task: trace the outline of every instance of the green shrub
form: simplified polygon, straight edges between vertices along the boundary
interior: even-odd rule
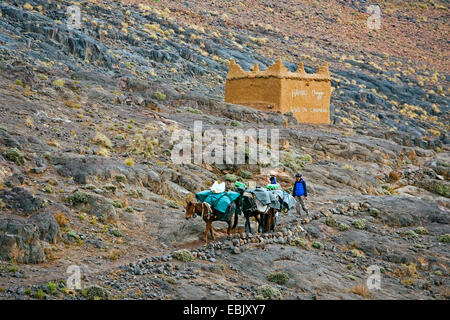
[[[127,181],[127,179],[125,175],[121,174],[117,175],[115,177],[116,182],[121,183],[126,183]]]
[[[237,181],[238,179],[238,177],[236,175],[232,174],[226,174],[224,177],[225,181],[228,181],[233,183]]]
[[[115,193],[117,189],[117,187],[115,185],[111,184],[107,184],[103,186],[102,185],[102,189],[107,192],[111,193]]]
[[[365,220],[363,219],[355,219],[357,220],[353,220],[352,223],[353,226],[358,229],[365,229],[366,227]]]
[[[347,224],[343,223],[339,223],[338,226],[338,230],[341,231],[346,231],[350,229],[350,226]]]
[[[156,91],[154,94],[154,95],[158,100],[162,101],[166,100],[166,95],[163,93],[159,91]]]
[[[75,206],[79,204],[87,204],[89,201],[91,197],[89,194],[83,192],[77,191],[76,192],[69,196],[69,203],[73,206]]]
[[[450,234],[444,234],[439,236],[439,241],[443,243],[450,243]]]
[[[279,290],[269,285],[264,285],[258,288],[258,294],[256,298],[259,300],[279,300],[283,297],[282,296]]]
[[[55,295],[57,292],[57,284],[56,284],[52,282],[48,282],[46,285],[47,287],[50,292],[50,294]]]
[[[312,157],[308,154],[303,154],[305,155],[301,155],[299,158],[300,161],[305,162],[312,162]]]
[[[297,246],[302,248],[308,250],[309,248],[308,242],[304,239],[302,238],[296,238],[292,240],[291,239],[290,245],[293,246]]]
[[[286,283],[289,279],[289,275],[283,272],[276,272],[269,275],[268,274],[267,280],[271,282],[278,283],[276,284],[282,285]]]
[[[8,266],[7,269],[8,272],[14,273],[18,271],[19,270],[17,266]]]
[[[326,225],[332,227],[338,227],[338,223],[335,219],[333,215],[331,215],[327,217],[326,221]]]
[[[117,200],[113,200],[111,204],[115,207],[118,208],[123,208],[123,205],[121,201]]]
[[[440,195],[445,197],[450,198],[450,187],[449,185],[439,184],[435,184],[432,189],[432,191]]]
[[[73,239],[79,240],[80,238],[78,234],[73,231],[69,231],[68,233],[67,231],[67,236],[70,237],[75,238]]]
[[[420,226],[421,227],[418,227],[414,230],[417,234],[424,235],[428,234],[428,230],[424,227]]]
[[[194,261],[194,256],[188,250],[184,249],[176,251],[173,253],[173,257],[178,260],[184,262],[190,262]]]
[[[52,193],[54,192],[54,188],[50,185],[45,185],[43,191],[47,193]]]
[[[244,125],[240,124],[242,123],[236,120],[232,120],[230,123],[231,126],[237,127],[241,127]]]
[[[11,148],[7,150],[6,154],[6,158],[11,161],[20,166],[21,165],[25,165],[25,159],[23,154],[16,148]]]
[[[314,241],[312,245],[314,248],[319,249],[323,249],[324,247],[324,246],[321,242],[317,241]]]
[[[301,170],[307,163],[312,161],[308,155],[303,155],[299,157],[294,157],[291,153],[287,153],[281,160],[280,163],[284,166],[288,168],[289,168],[295,172],[301,171]]]
[[[374,216],[372,217],[377,217],[379,215],[380,211],[378,209],[374,208],[369,208],[369,215]]]
[[[37,299],[43,300],[44,299],[46,295],[44,291],[41,289],[40,289],[35,293],[34,297]]]
[[[65,80],[59,79],[53,81],[53,85],[55,85],[55,86],[60,88],[64,87],[65,82],[63,81]]]
[[[417,233],[412,230],[408,230],[406,233],[407,236],[413,238],[418,238],[419,236]]]
[[[198,109],[190,107],[188,107],[187,110],[189,112],[197,114],[202,114],[202,111]]]
[[[168,206],[172,208],[179,209],[179,207],[178,203],[172,200],[171,199],[168,203]]]
[[[355,258],[359,258],[363,257],[363,256],[359,250],[357,249],[352,249],[352,256]]]
[[[109,299],[110,295],[108,291],[108,290],[99,286],[93,285],[84,290],[83,294],[87,299],[92,300],[105,300]]]
[[[116,237],[122,237],[122,236],[121,232],[117,229],[111,229],[110,232],[110,234]]]
[[[252,173],[250,171],[242,170],[239,172],[239,176],[245,179],[248,179],[252,177]]]

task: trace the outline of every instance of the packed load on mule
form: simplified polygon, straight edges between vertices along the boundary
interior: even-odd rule
[[[219,183],[216,181],[213,185],[210,190],[201,191],[195,195],[197,202],[197,204],[190,200],[187,201],[186,210],[186,219],[194,218],[199,214],[206,223],[205,238],[206,243],[208,240],[208,232],[210,232],[212,240],[215,241],[214,232],[212,225],[212,221],[224,221],[228,223],[227,235],[231,233],[232,226],[231,222],[233,214],[235,213],[236,207],[235,201],[240,195],[239,193],[231,191],[225,192],[225,183]],[[235,220],[233,228],[237,225],[237,215],[235,214]]]
[[[239,182],[236,182],[235,187],[235,191],[240,193],[240,196],[237,201],[236,215],[243,213],[245,218],[246,218],[245,227],[246,232],[252,232],[250,224],[250,217],[254,217],[258,224],[258,232],[265,232],[274,229],[275,221],[275,217],[279,211],[287,211],[295,206],[295,199],[287,192],[281,189],[281,187],[276,182],[274,177],[271,181],[272,188],[263,188],[258,186],[255,188],[248,188],[243,184]]]
[[[230,219],[232,214],[227,209],[240,195],[239,193],[231,191],[226,192],[216,193],[210,190],[206,190],[200,192],[195,195],[195,197],[198,202],[205,202],[209,204],[211,208],[217,210],[217,220],[226,221]]]

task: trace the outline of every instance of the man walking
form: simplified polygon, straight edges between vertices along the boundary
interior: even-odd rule
[[[301,212],[300,205],[306,213],[308,215],[310,214],[306,205],[307,195],[307,191],[306,184],[302,177],[301,173],[297,173],[296,176],[296,181],[294,182],[293,191],[293,195],[296,201],[296,211],[299,217],[301,217]]]

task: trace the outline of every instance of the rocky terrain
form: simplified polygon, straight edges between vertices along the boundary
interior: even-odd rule
[[[260,1],[252,0],[232,1],[37,1],[4,0],[0,4],[0,299],[449,299],[450,188],[449,83],[448,1],[380,1],[383,28],[371,31],[366,27],[368,1]],[[216,221],[217,242],[204,245],[202,235],[205,225],[201,219],[184,220],[185,198],[210,187],[215,180],[254,182],[265,186],[269,174],[276,174],[278,182],[289,191],[294,173],[301,171],[309,187],[308,205],[313,216],[298,218],[293,210],[281,216],[273,234],[245,234],[242,219],[231,236],[226,236],[226,224]],[[288,114],[265,112],[223,102],[225,79],[231,57],[247,71],[256,61],[263,70],[280,57],[293,72],[301,60],[307,72],[315,72],[323,60],[329,62],[332,79],[332,125],[299,124]],[[280,164],[277,167],[171,163],[172,133],[179,129],[193,131],[193,121],[202,120],[204,129],[257,128],[280,129]],[[67,28],[67,6],[77,3],[81,10],[81,29]],[[68,267],[74,265],[81,268],[82,289],[67,289]],[[380,290],[367,288],[370,266],[380,267]]]

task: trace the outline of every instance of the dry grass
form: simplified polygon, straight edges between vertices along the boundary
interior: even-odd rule
[[[122,253],[122,251],[118,249],[114,249],[110,251],[108,255],[108,258],[113,261],[118,260]]]
[[[59,226],[62,227],[64,227],[68,225],[69,223],[69,219],[67,217],[64,213],[54,213],[55,220],[57,221]]]
[[[351,288],[349,291],[355,294],[359,295],[363,298],[366,299],[370,298],[371,294],[367,288],[364,283],[362,283],[358,285]]]
[[[101,146],[106,148],[110,148],[112,147],[112,143],[107,136],[104,135],[104,134],[97,131],[95,134],[95,137],[91,140],[95,143]]]
[[[401,177],[401,173],[397,171],[391,171],[389,174],[389,179],[390,177],[391,181],[398,181]]]

